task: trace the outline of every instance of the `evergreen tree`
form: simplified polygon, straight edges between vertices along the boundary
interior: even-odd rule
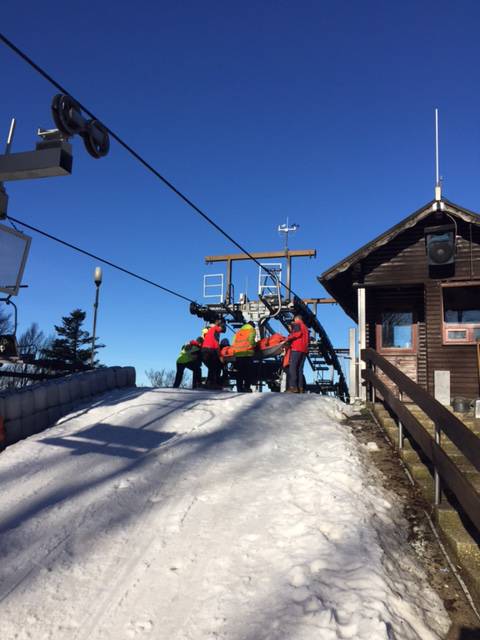
[[[80,309],[76,309],[68,315],[62,318],[62,326],[55,325],[55,329],[57,336],[52,342],[50,347],[44,350],[43,354],[45,358],[63,361],[68,364],[85,366],[90,364],[92,351],[91,347],[92,343],[92,337],[89,332],[82,328],[87,313]],[[96,343],[95,348],[95,352],[106,345]],[[94,366],[98,366],[99,362],[95,359]]]

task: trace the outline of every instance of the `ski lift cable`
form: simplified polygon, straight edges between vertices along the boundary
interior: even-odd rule
[[[63,245],[80,253],[96,260],[128,275],[144,282],[172,295],[191,303],[195,301],[188,297],[143,276],[101,257],[94,254],[71,243],[61,239],[49,233],[13,217],[9,215],[7,217],[11,222],[16,223],[26,228],[47,238]]]
[[[157,170],[134,149],[117,134],[106,125],[78,100],[62,85],[3,34],[0,31],[0,40],[11,50],[21,58],[31,67],[59,91],[64,94],[71,96],[75,101],[81,110],[93,119],[99,121],[112,138],[142,165],[185,203],[234,245],[267,273],[272,276],[275,274],[263,265],[247,250],[216,222],[177,187]],[[300,297],[286,284],[281,281],[281,284],[287,291],[295,296]]]

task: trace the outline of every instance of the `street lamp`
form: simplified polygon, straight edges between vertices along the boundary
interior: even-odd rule
[[[94,282],[96,286],[96,292],[94,306],[94,316],[92,338],[91,361],[91,367],[94,368],[95,352],[96,332],[97,316],[99,301],[99,291],[103,276],[101,267],[96,267],[94,273]]]

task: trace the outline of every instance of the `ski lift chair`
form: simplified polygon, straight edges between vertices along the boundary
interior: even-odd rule
[[[8,305],[12,305],[14,309],[14,331],[0,335],[0,365],[7,364],[23,364],[19,357],[19,352],[17,340],[18,313],[16,304],[12,300],[12,296],[18,295],[20,288],[27,286],[21,284],[31,242],[31,238],[16,229],[0,224],[0,253],[2,257],[0,268],[0,292],[6,295],[0,301]]]
[[[6,298],[0,298],[0,302],[4,302],[8,305],[12,305],[14,308],[14,329],[13,333],[7,334],[0,334],[0,366],[7,364],[21,364],[17,339],[16,334],[17,334],[18,318],[18,312],[16,304],[11,300],[11,296],[7,296]]]

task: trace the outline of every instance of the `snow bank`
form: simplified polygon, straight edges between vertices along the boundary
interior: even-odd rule
[[[407,527],[394,497],[374,485],[360,447],[341,418],[351,410],[334,399],[283,394],[236,394],[161,390],[138,390],[127,397],[118,392],[107,395],[98,407],[67,419],[54,428],[11,447],[0,456],[0,614],[2,639],[119,640],[126,638],[258,640],[282,639],[437,640],[447,632],[449,621],[438,597],[428,586],[413,552],[406,542]]]

